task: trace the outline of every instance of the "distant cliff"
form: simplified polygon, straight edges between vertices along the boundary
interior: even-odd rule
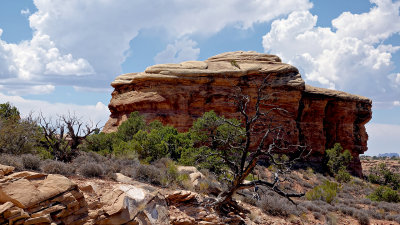
[[[382,154],[378,154],[378,157],[400,157],[398,153],[384,153]]]
[[[125,74],[117,77],[111,85],[115,88],[109,106],[111,115],[103,130],[105,132],[111,132],[116,131],[119,125],[126,120],[131,112],[138,111],[144,115],[148,121],[158,119],[165,124],[172,125],[182,132],[190,128],[194,120],[199,117],[205,112],[213,110],[218,114],[231,118],[239,116],[232,104],[232,97],[238,88],[252,99],[256,98],[257,88],[266,76],[268,76],[268,84],[265,90],[271,95],[271,103],[287,110],[288,114],[283,115],[278,113],[274,114],[274,123],[284,125],[291,143],[306,145],[313,151],[310,160],[321,161],[326,148],[330,148],[337,142],[351,151],[353,158],[351,166],[354,173],[361,175],[362,170],[359,155],[367,151],[367,142],[368,136],[364,126],[371,118],[371,100],[364,97],[327,89],[312,87],[305,84],[297,68],[291,65],[282,63],[279,57],[272,55],[241,51],[224,53],[210,58],[204,61],[191,61],[178,64],[165,64],[148,67],[144,72]]]

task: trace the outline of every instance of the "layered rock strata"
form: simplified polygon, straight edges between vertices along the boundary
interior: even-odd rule
[[[350,150],[353,156],[352,168],[355,174],[361,175],[361,166],[358,156],[367,150],[367,142],[368,136],[364,126],[371,118],[371,99],[338,91],[308,86],[301,77],[297,68],[291,65],[282,63],[278,56],[243,51],[224,53],[210,58],[204,61],[190,61],[177,64],[165,64],[148,67],[144,72],[126,74],[119,76],[111,84],[114,88],[109,106],[111,115],[102,132],[111,132],[116,131],[119,125],[134,111],[139,111],[148,121],[159,120],[165,124],[172,125],[181,131],[187,131],[192,125],[193,121],[205,112],[213,110],[218,114],[230,118],[234,117],[239,118],[238,110],[233,103],[233,98],[239,94],[245,95],[250,97],[249,114],[254,113],[254,104],[260,84],[266,79],[267,84],[262,93],[268,96],[267,103],[285,109],[287,113],[273,113],[273,125],[283,125],[287,134],[288,141],[294,144],[300,144],[308,146],[312,151],[311,159],[317,162],[321,160],[326,148],[332,147],[334,143],[341,143],[344,148]]]
[[[87,221],[88,215],[88,208],[85,200],[83,194],[79,191],[78,186],[65,177],[60,175],[46,174],[25,171],[13,173],[14,168],[0,165],[0,169],[3,173],[3,177],[0,181],[0,224],[83,224]],[[3,170],[4,167],[8,170]]]
[[[164,189],[136,181],[119,173],[115,173],[115,180],[107,180],[92,178],[87,180],[80,177],[69,177],[53,174],[45,174],[27,171],[13,172],[15,167],[0,165],[0,172],[4,176],[0,177],[0,224],[22,224],[26,225],[35,224],[43,225],[48,224],[54,225],[58,224],[87,225],[116,225],[120,224],[131,225],[161,225],[172,224],[176,225],[191,224],[249,224],[250,220],[242,213],[222,217],[215,211],[207,205],[216,199],[202,196],[192,191]],[[181,167],[179,171],[185,171],[193,180],[191,175],[205,177],[193,167]],[[198,180],[194,178],[193,183]]]
[[[26,225],[35,224],[61,224],[76,225],[83,224],[87,225],[118,224],[141,224],[158,225],[169,224],[169,213],[166,199],[163,194],[158,193],[158,189],[148,185],[133,181],[134,184],[118,183],[108,184],[109,189],[103,187],[100,191],[94,183],[89,184],[85,182],[79,185],[69,178],[60,175],[52,174],[45,174],[26,171],[13,173],[14,168],[9,166],[0,165],[0,172],[3,176],[0,180],[0,224],[22,224]]]

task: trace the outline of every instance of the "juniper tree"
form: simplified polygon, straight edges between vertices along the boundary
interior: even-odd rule
[[[233,196],[238,190],[253,188],[256,186],[261,186],[269,188],[278,194],[286,198],[293,203],[292,197],[301,197],[305,193],[289,193],[281,189],[279,183],[283,181],[286,174],[290,173],[293,166],[296,161],[307,156],[311,152],[307,148],[296,143],[292,144],[288,142],[287,132],[284,126],[275,119],[275,115],[278,113],[282,116],[291,116],[288,111],[271,103],[271,98],[274,93],[267,93],[268,80],[269,76],[265,78],[257,89],[257,96],[253,99],[244,93],[239,86],[238,93],[232,97],[233,108],[235,106],[241,118],[235,119],[228,119],[218,116],[212,111],[205,114],[194,123],[191,132],[196,140],[199,151],[195,153],[195,160],[200,163],[206,164],[227,182],[227,188],[219,195],[215,205],[224,211],[228,211],[237,204],[233,201]],[[244,183],[245,179],[253,172],[256,166],[260,162],[274,165],[277,169],[272,180],[257,179]]]
[[[41,113],[38,120],[38,123],[42,130],[43,135],[42,144],[49,150],[51,154],[56,160],[65,161],[70,161],[77,155],[78,145],[86,138],[91,134],[95,133],[99,130],[98,125],[91,122],[83,122],[81,118],[79,118],[75,115],[70,113],[67,115],[60,115],[54,121],[53,119],[44,117]]]

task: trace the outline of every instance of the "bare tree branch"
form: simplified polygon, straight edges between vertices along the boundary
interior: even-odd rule
[[[44,137],[44,141],[43,145],[52,150],[51,153],[57,160],[66,161],[70,161],[77,151],[78,147],[82,140],[99,129],[98,127],[98,123],[95,125],[87,123],[84,123],[82,119],[77,117],[75,114],[68,113],[68,115],[60,115],[54,120],[51,118],[46,118],[41,112],[39,115],[38,123],[42,130]]]
[[[307,151],[307,147],[296,143],[290,145],[287,140],[283,125],[279,124],[279,120],[275,119],[275,115],[287,117],[291,116],[287,110],[271,103],[271,97],[274,93],[267,94],[269,74],[257,88],[257,94],[254,98],[245,94],[243,88],[239,86],[236,95],[232,97],[237,111],[241,117],[241,126],[229,119],[222,118],[215,124],[228,125],[233,129],[237,129],[240,131],[227,133],[222,136],[215,132],[211,132],[210,139],[212,143],[210,146],[211,151],[229,168],[233,178],[229,181],[229,188],[225,191],[221,193],[216,204],[220,206],[232,203],[232,197],[238,190],[250,188],[256,186],[265,186],[280,195],[286,198],[293,203],[295,202],[290,198],[304,196],[304,193],[288,193],[280,189],[280,183],[286,181],[285,174],[291,172],[293,165],[299,160],[309,155],[311,150]],[[244,183],[245,179],[253,172],[257,164],[261,160],[267,160],[268,163],[278,167],[272,182],[266,180],[260,179],[246,183]],[[280,159],[276,158],[275,155],[284,155],[288,153],[299,153],[296,157],[288,157]],[[214,154],[207,154],[204,157],[210,156]]]

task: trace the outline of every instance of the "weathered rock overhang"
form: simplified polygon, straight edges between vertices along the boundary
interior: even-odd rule
[[[344,148],[350,150],[353,156],[352,168],[356,174],[361,175],[361,166],[358,156],[367,150],[367,142],[368,136],[364,126],[371,118],[371,99],[338,91],[313,87],[306,85],[297,68],[291,65],[283,63],[277,56],[252,52],[229,52],[212,57],[204,61],[191,61],[178,64],[165,64],[148,67],[144,72],[121,75],[111,84],[114,88],[109,106],[111,117],[102,131],[107,132],[116,131],[119,125],[134,111],[140,111],[149,121],[157,119],[166,124],[172,125],[182,132],[189,129],[195,119],[199,117],[205,112],[212,110],[221,115],[228,117],[239,117],[232,103],[232,97],[240,88],[240,92],[249,96],[254,102],[259,85],[267,77],[266,93],[270,95],[270,102],[288,111],[286,115],[275,114],[275,123],[284,125],[288,133],[289,141],[309,146],[316,161],[321,160],[326,148],[332,147],[334,143],[341,143]]]

